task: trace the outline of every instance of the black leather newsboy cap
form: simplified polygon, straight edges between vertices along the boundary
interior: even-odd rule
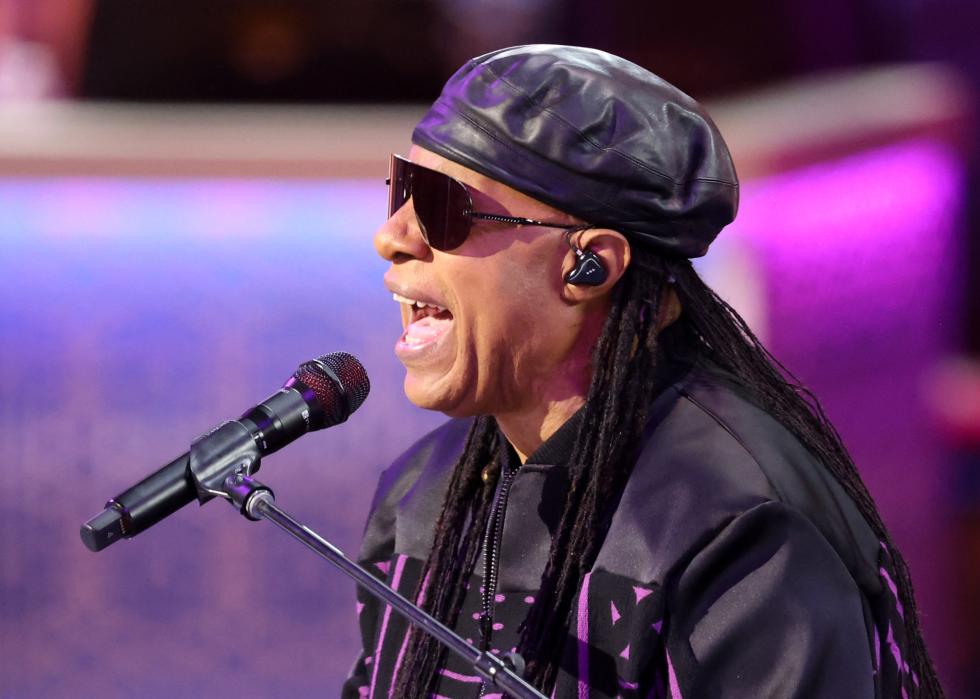
[[[600,50],[558,45],[527,45],[498,50],[471,60],[450,78],[436,102],[414,130],[412,142],[592,224],[621,231],[632,241],[671,256],[696,257],[703,255],[720,230],[734,219],[738,203],[738,182],[729,151],[715,125],[695,100],[642,67]]]

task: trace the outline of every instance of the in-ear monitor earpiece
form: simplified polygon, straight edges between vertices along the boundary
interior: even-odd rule
[[[598,255],[591,250],[574,248],[576,259],[575,267],[566,275],[565,281],[573,285],[592,286],[598,286],[604,283],[608,277],[608,272]]]

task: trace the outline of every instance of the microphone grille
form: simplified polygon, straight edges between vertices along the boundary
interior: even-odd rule
[[[323,408],[328,414],[328,426],[342,422],[362,405],[370,390],[370,384],[367,373],[362,364],[351,354],[344,352],[334,352],[304,363],[295,372],[294,377],[310,388]]]
[[[366,370],[357,358],[347,352],[335,352],[321,356],[317,360],[331,369],[340,381],[346,393],[350,413],[356,411],[363,403],[370,391],[370,383]]]

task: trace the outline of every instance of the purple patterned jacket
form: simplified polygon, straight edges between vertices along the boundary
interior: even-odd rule
[[[699,363],[661,392],[655,400],[640,457],[621,498],[599,556],[576,596],[576,622],[568,632],[555,698],[666,697],[902,697],[915,680],[904,661],[905,633],[887,552],[839,485],[784,427],[741,395],[739,388],[718,369]],[[461,451],[471,421],[453,419],[420,440],[382,475],[363,539],[360,560],[408,598],[415,598],[451,471]],[[510,452],[503,467],[514,471],[495,545],[498,574],[492,597],[491,648],[504,654],[517,644],[517,631],[538,588],[567,480],[566,467],[578,422],[576,415],[521,466]],[[359,592],[358,611],[364,649],[343,689],[343,697],[388,697],[404,652],[406,623],[386,606]],[[436,697],[479,697],[483,687],[471,670],[452,657],[440,671]],[[481,553],[456,630],[467,639],[479,641],[484,563]]]

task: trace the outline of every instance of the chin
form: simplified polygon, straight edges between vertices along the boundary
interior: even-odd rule
[[[406,376],[404,382],[404,392],[409,401],[417,407],[427,410],[442,412],[453,417],[457,416],[450,413],[452,409],[452,401],[434,386],[433,382],[413,376],[410,371]]]
[[[461,398],[461,393],[440,385],[440,381],[413,376],[412,372],[408,370],[404,382],[404,392],[409,401],[419,408],[442,413],[453,418],[470,417],[480,413],[472,402]]]

